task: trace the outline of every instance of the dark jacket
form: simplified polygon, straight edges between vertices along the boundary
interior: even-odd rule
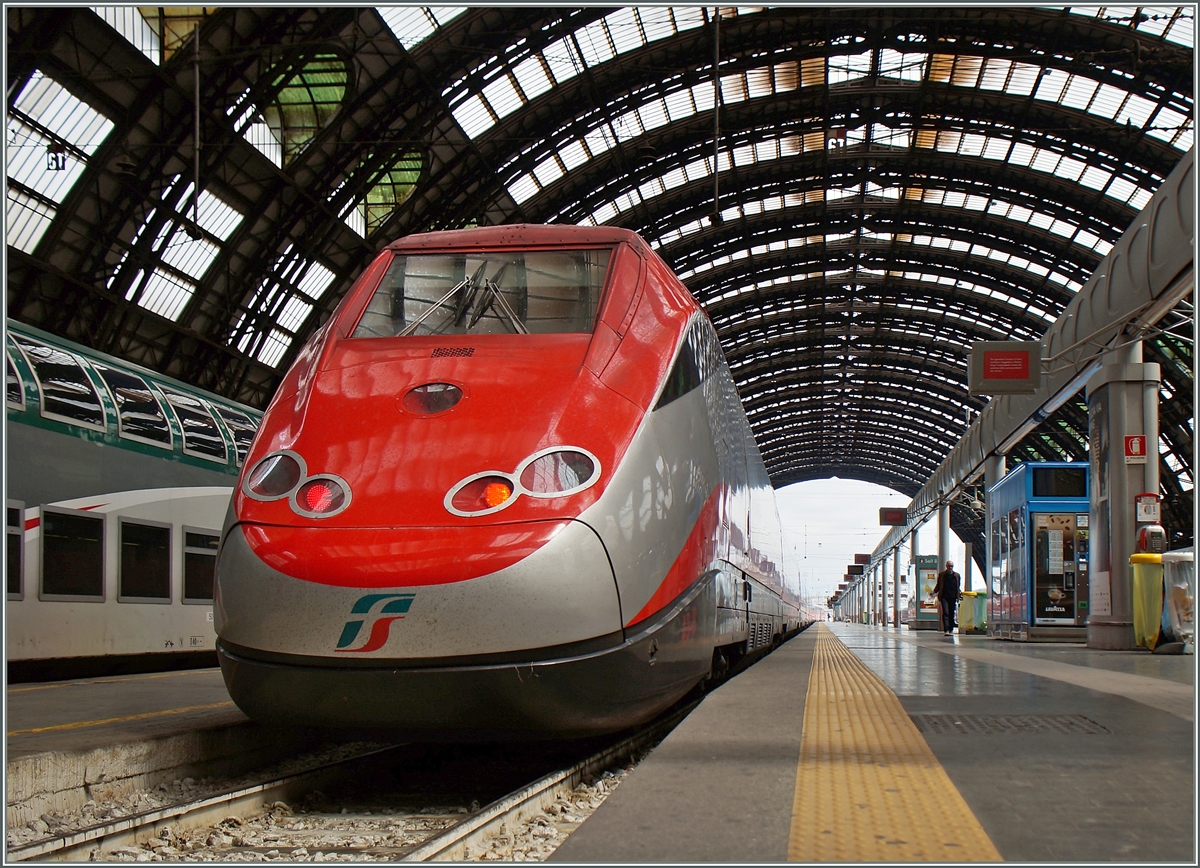
[[[938,574],[933,594],[940,599],[947,600],[957,600],[961,598],[961,578],[957,572],[952,569],[947,569]]]

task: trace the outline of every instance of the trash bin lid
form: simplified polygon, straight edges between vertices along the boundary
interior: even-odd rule
[[[1166,552],[1161,555],[1162,563],[1171,563],[1194,562],[1194,554],[1192,550],[1183,550]]]
[[[1163,561],[1163,555],[1158,553],[1141,552],[1131,555],[1129,560],[1130,564],[1161,564]]]

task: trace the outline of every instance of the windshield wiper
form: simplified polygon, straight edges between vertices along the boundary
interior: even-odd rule
[[[487,303],[481,303],[473,317],[469,327],[473,327],[483,315],[486,310],[491,307],[493,302],[498,302],[501,309],[507,317],[518,334],[529,334],[527,327],[521,322],[504,297],[500,289],[490,280],[485,280],[483,286],[486,298],[490,298]]]
[[[407,336],[412,334],[415,330],[419,326],[456,293],[473,283],[473,276],[465,278],[456,284],[443,296],[416,319],[411,323],[399,332],[397,336]]]

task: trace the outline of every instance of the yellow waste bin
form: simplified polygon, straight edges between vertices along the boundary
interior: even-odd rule
[[[986,593],[976,591],[964,591],[958,609],[958,625],[961,633],[981,633],[985,631]]]
[[[1135,637],[1135,643],[1152,650],[1158,645],[1163,609],[1163,576],[1162,555],[1155,553],[1135,553],[1130,558],[1133,575],[1133,617]]]

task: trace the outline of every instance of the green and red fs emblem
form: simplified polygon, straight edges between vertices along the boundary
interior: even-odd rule
[[[371,652],[381,649],[389,639],[391,623],[404,618],[415,597],[415,593],[369,594],[358,599],[351,608],[352,619],[345,623],[335,650],[339,652]],[[370,620],[365,642],[357,647],[351,647],[358,641],[364,626]],[[364,616],[355,620],[354,615]]]

